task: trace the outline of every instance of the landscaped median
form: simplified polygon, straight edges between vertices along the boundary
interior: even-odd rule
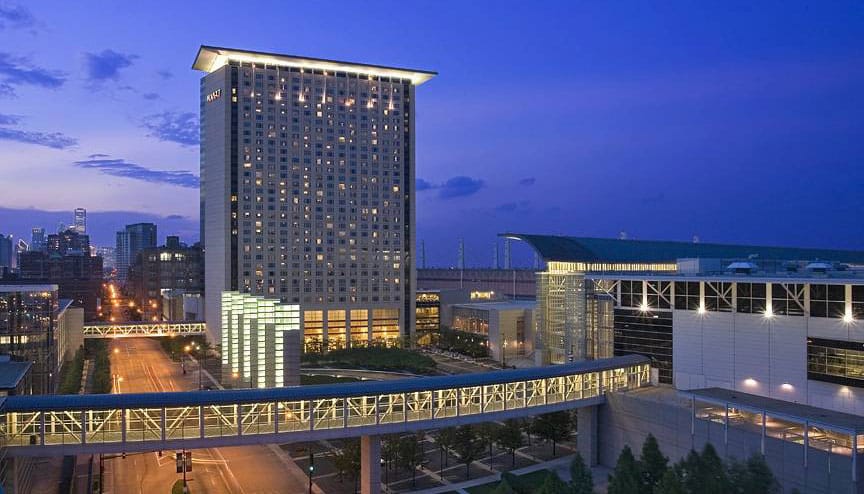
[[[391,347],[363,347],[335,350],[324,353],[304,353],[302,359],[303,365],[318,367],[326,367],[408,372],[415,374],[435,374],[436,362],[429,357],[414,351]]]

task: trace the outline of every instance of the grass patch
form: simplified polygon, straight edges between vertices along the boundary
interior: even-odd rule
[[[172,487],[171,493],[174,494],[184,494],[183,484],[183,480],[181,479],[177,479],[179,480],[176,480]]]
[[[61,372],[60,379],[60,385],[57,392],[59,394],[77,394],[80,390],[84,361],[84,348],[79,348],[76,352],[74,358],[69,362],[65,364]]]
[[[402,371],[419,374],[433,374],[436,366],[435,360],[416,352],[399,348],[369,347],[367,348],[355,348],[336,350],[324,354],[316,353],[305,353],[302,358],[304,363],[313,366],[326,366],[344,368],[390,371]]]
[[[549,470],[543,469],[521,475],[514,475],[509,477],[512,478],[511,485],[516,493],[523,494],[529,494],[537,490],[545,481],[549,475],[558,475]],[[464,489],[471,494],[492,494],[501,482],[492,482],[490,483]]]
[[[300,379],[300,385],[317,385],[326,384],[347,383],[358,382],[361,380],[353,377],[343,376],[313,375],[305,375],[301,374]]]

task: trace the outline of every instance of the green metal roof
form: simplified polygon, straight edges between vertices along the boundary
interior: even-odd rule
[[[669,241],[635,240],[624,240],[618,239],[505,233],[500,236],[524,241],[528,243],[547,261],[584,262],[672,262],[684,258],[735,259],[749,259],[779,261],[811,261],[818,260],[854,264],[864,264],[864,251],[809,248],[775,247]]]

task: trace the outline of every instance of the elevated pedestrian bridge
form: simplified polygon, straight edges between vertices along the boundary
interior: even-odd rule
[[[100,395],[8,396],[0,407],[0,435],[10,456],[51,456],[77,454],[113,453],[202,448],[267,443],[287,443],[349,437],[370,436],[501,420],[601,404],[609,392],[630,390],[650,385],[650,367],[648,358],[632,355],[621,357],[536,368],[383,381],[295,387],[210,391]]]
[[[178,322],[164,321],[162,322],[139,322],[117,323],[85,323],[82,329],[83,337],[87,339],[107,339],[137,337],[156,337],[190,335],[204,335],[206,331],[206,322],[182,321]]]

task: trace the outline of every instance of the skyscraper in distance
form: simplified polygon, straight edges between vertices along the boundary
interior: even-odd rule
[[[416,87],[436,75],[432,72],[268,53],[202,46],[192,67],[207,73],[201,80],[201,187],[205,253],[207,327],[217,338],[221,331],[221,292],[238,291],[300,305],[306,345],[346,346],[409,336],[414,320],[414,173],[414,96]]]
[[[87,230],[87,213],[85,208],[75,208],[74,213],[73,224],[72,229],[78,233],[85,234]]]
[[[45,250],[46,246],[46,242],[45,229],[41,227],[33,227],[31,233],[31,238],[30,249],[34,251],[41,251]]]
[[[157,243],[157,226],[152,223],[138,223],[136,224],[126,225],[125,229],[116,233],[115,262],[118,282],[125,283],[127,276],[129,267],[134,261],[138,253],[144,249],[155,248]]]

